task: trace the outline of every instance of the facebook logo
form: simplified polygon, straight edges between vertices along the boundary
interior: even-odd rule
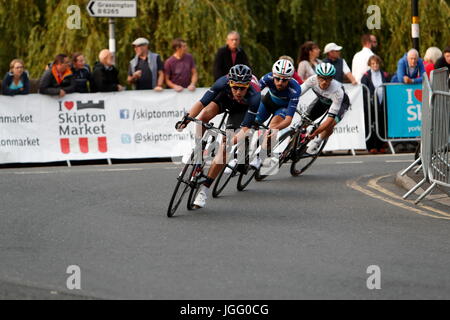
[[[122,134],[121,137],[122,144],[131,144],[131,136],[128,134]]]
[[[120,112],[120,119],[129,119],[129,110],[127,109],[121,109]]]

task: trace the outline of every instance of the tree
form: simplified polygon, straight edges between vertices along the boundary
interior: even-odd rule
[[[335,42],[344,47],[343,56],[350,64],[354,53],[360,50],[360,36],[371,31],[366,28],[367,6],[378,5],[381,10],[381,29],[372,32],[378,37],[381,47],[379,54],[385,62],[385,68],[391,72],[395,71],[397,60],[412,46],[411,35],[411,0],[275,0],[271,1],[227,0],[138,0],[138,17],[134,19],[116,18],[117,60],[121,81],[125,83],[128,62],[134,54],[131,44],[135,38],[143,36],[151,40],[150,49],[166,59],[172,54],[170,44],[174,38],[181,37],[187,41],[191,52],[195,57],[200,77],[199,85],[206,86],[212,83],[212,67],[215,53],[219,47],[224,45],[227,33],[232,29],[240,32],[243,46],[249,56],[254,72],[258,77],[269,71],[274,61],[281,55],[288,54],[296,60],[299,46],[307,40],[314,40],[322,49],[328,42]],[[2,32],[0,43],[0,71],[3,75],[8,69],[9,62],[16,57],[24,59],[32,78],[39,78],[47,63],[51,62],[57,53],[83,52],[91,65],[96,61],[99,51],[108,46],[108,18],[90,18],[85,7],[88,0],[28,0],[26,6],[20,0],[0,0],[0,28]],[[449,0],[420,0],[421,32],[421,50],[423,55],[428,46],[446,47],[450,38],[450,17]],[[67,7],[77,4],[81,10],[81,29],[69,29],[66,24],[68,18]]]

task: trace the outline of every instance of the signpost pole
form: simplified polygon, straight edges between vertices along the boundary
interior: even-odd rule
[[[115,19],[113,18],[109,18],[109,49],[111,52],[113,56],[113,63],[116,64],[116,48],[115,29]]]
[[[419,0],[412,0],[412,33],[413,47],[418,51],[420,56],[420,42],[419,44],[420,35],[419,22],[420,24],[419,13]]]

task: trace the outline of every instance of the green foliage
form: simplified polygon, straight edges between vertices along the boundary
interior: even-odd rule
[[[269,71],[273,61],[281,55],[288,54],[296,60],[300,44],[310,39],[317,42],[322,49],[327,42],[335,42],[344,47],[343,56],[350,65],[353,54],[360,49],[360,35],[369,31],[366,26],[368,5],[376,4],[381,8],[381,30],[374,30],[381,45],[379,54],[385,61],[385,68],[391,72],[395,71],[397,61],[411,46],[411,0],[275,0],[269,1],[229,0],[138,0],[138,19],[116,19],[117,59],[121,80],[125,83],[128,61],[135,55],[131,43],[135,38],[143,36],[149,39],[151,49],[166,59],[172,54],[170,43],[174,38],[181,37],[188,41],[190,49],[196,60],[202,87],[211,84],[213,59],[217,49],[225,44],[225,36],[231,29],[241,32],[242,45],[249,56],[255,74],[259,76]],[[85,8],[88,0],[27,0],[26,6],[22,0],[0,0],[0,28],[2,35],[0,42],[0,74],[6,73],[10,61],[17,57],[23,58],[33,78],[39,78],[46,64],[58,53],[83,52],[91,65],[95,63],[99,51],[108,46],[108,18],[90,18]],[[420,0],[421,30],[421,55],[430,46],[446,47],[450,38],[450,15],[449,0]],[[70,30],[65,24],[69,16],[66,9],[71,5],[79,5],[81,9],[81,29]]]

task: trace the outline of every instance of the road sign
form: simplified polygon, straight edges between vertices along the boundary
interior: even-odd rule
[[[87,6],[87,10],[90,16],[95,17],[120,18],[135,18],[137,15],[137,4],[136,0],[91,0]]]

